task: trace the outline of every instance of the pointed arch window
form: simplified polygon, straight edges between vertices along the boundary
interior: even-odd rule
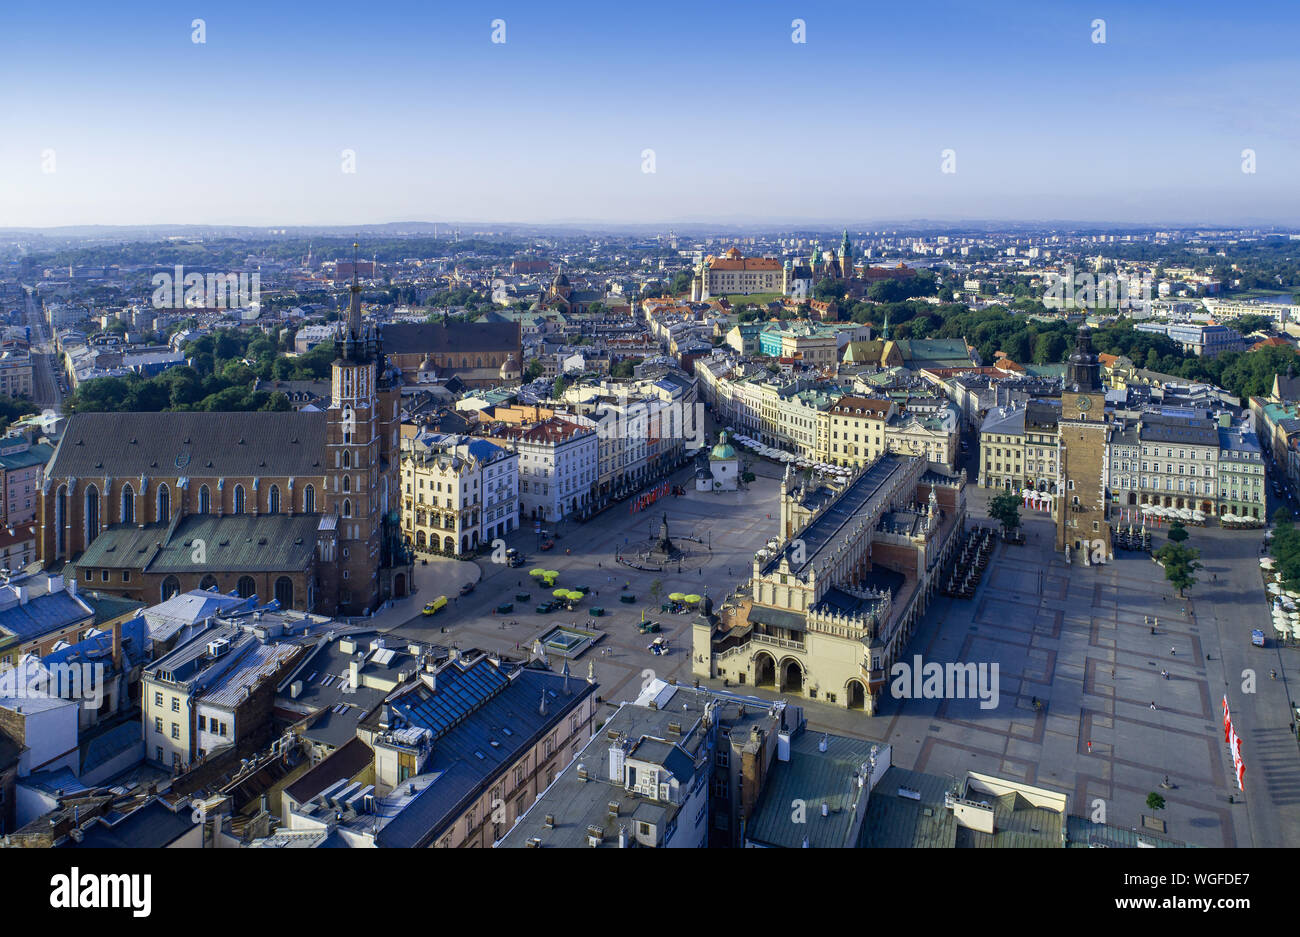
[[[135,495],[133,487],[130,483],[124,485],[121,494],[121,509],[120,516],[124,524],[135,524]]]
[[[206,514],[210,512],[210,491],[207,485],[202,485],[199,491],[198,513],[202,514]]]
[[[242,485],[237,485],[234,490],[234,503],[233,514],[243,514],[245,509],[245,492]]]
[[[160,485],[157,495],[157,520],[160,522],[166,522],[170,520],[170,489],[165,483]]]
[[[86,490],[84,515],[85,519],[85,538],[86,546],[97,535],[99,527],[99,494],[96,486],[90,485]]]
[[[268,499],[269,509],[269,513],[277,515],[280,511],[280,491],[277,485],[273,484],[270,489]]]
[[[314,486],[309,484],[304,488],[304,513],[315,513],[316,510]]]

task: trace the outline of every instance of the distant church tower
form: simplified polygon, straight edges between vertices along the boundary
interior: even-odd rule
[[[853,255],[853,249],[848,234],[847,229],[844,229],[840,252],[841,276],[845,279],[852,279],[855,275]]]
[[[355,274],[355,262],[347,320],[336,336],[338,355],[332,365],[332,386],[326,440],[327,513],[337,522],[338,582],[330,584],[337,589],[339,608],[343,614],[360,614],[393,595],[409,593],[410,573],[403,550],[393,550],[392,528],[397,512],[398,473],[399,391],[384,358],[379,331],[363,325],[360,304],[361,287]],[[394,581],[395,569],[405,577]]]
[[[1085,324],[1079,329],[1074,350],[1069,359],[1062,394],[1062,413],[1059,425],[1059,451],[1060,481],[1055,505],[1057,552],[1069,546],[1073,563],[1090,562],[1093,556],[1113,560],[1108,501],[1108,446],[1111,426],[1106,417],[1104,392],[1101,381],[1099,359],[1092,347],[1090,330]]]

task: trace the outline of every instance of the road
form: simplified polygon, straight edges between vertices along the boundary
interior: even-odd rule
[[[25,290],[25,322],[31,329],[30,347],[33,369],[33,402],[43,410],[50,409],[60,412],[63,399],[59,387],[55,364],[57,357],[48,325],[41,318],[32,290]]]

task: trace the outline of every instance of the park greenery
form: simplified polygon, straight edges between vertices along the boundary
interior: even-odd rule
[[[99,378],[83,382],[65,402],[65,412],[112,412],[291,410],[286,394],[253,387],[255,381],[300,380],[323,380],[328,378],[335,354],[332,342],[323,343],[305,354],[290,358],[283,355],[283,348],[292,347],[292,334],[278,329],[269,334],[228,329],[200,337],[183,345],[188,364],[169,369],[151,378],[137,374]]]
[[[39,412],[38,408],[31,401],[24,398],[16,398],[5,395],[0,395],[0,434],[4,431],[10,424],[24,416]]]
[[[1275,528],[1270,543],[1271,554],[1275,560],[1275,567],[1284,588],[1289,590],[1300,588],[1300,529],[1295,526],[1289,511],[1280,507],[1274,514]]]

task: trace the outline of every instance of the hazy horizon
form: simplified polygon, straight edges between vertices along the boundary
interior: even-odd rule
[[[403,2],[363,11],[330,1],[303,13],[244,2],[213,2],[185,12],[151,1],[127,9],[74,2],[54,29],[42,4],[13,5],[0,40],[0,71],[10,89],[8,131],[0,143],[0,229],[93,226],[345,227],[349,224],[574,225],[878,226],[995,223],[1248,227],[1300,225],[1300,125],[1293,93],[1300,70],[1290,45],[1300,13],[1293,5],[1261,3],[1248,16],[1218,3],[1154,1],[1137,10],[1100,8],[1095,3],[1006,3],[979,9],[951,0],[926,8],[857,8],[808,0],[729,7],[667,3],[648,8],[580,2],[547,11],[512,0],[472,11]],[[193,18],[203,17],[205,43],[193,43]],[[504,20],[505,43],[493,43],[494,20]],[[1105,19],[1105,44],[1093,42],[1097,18]],[[790,41],[800,19],[807,42]],[[356,172],[342,171],[351,150]]]

